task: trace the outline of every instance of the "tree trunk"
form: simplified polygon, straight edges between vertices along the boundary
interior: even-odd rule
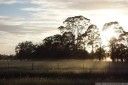
[[[94,53],[94,49],[93,48],[94,48],[93,43],[92,41],[92,54]]]

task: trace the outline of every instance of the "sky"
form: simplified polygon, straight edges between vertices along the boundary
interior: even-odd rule
[[[55,34],[59,34],[59,30],[57,28],[62,25],[63,25],[63,22],[66,18],[76,16],[82,15],[87,18],[91,20],[91,23],[95,24],[100,29],[102,29],[104,24],[113,21],[118,21],[121,27],[122,26],[126,32],[127,30],[128,32],[128,26],[127,22],[128,18],[128,0],[0,0],[0,54],[15,54],[15,46],[19,44],[18,43],[26,41],[31,41],[35,43],[41,43],[44,38],[48,36],[51,36]]]

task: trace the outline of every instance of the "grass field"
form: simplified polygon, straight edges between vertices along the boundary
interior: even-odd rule
[[[1,75],[0,81],[0,85],[95,85],[95,83],[100,82],[128,82],[128,73],[81,73],[65,72],[34,72],[28,71],[30,72],[20,71],[10,71],[8,72],[0,72],[0,77]]]
[[[103,61],[99,62],[100,61],[82,60],[54,60],[50,61],[46,60],[48,61],[0,61],[0,85],[93,85],[97,82],[128,82],[128,63],[114,62],[116,63],[111,62],[107,62]]]
[[[114,62],[116,63],[111,62],[101,61],[102,62],[97,61],[85,60],[54,60],[50,61],[50,60],[48,61],[0,61],[0,71],[5,70],[23,70],[27,71],[31,70],[38,71],[55,71],[70,72],[68,71],[73,72],[128,72],[128,63]]]

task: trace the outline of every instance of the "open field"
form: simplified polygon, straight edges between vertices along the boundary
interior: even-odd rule
[[[12,71],[10,70],[19,71],[17,70],[29,71],[33,70],[34,71],[51,71],[72,72],[128,72],[128,63],[114,62],[116,63],[111,62],[103,61],[98,62],[100,61],[84,60],[55,60],[49,61],[51,60],[47,61],[49,60],[45,61],[0,61],[0,71],[7,71],[8,70]]]
[[[100,61],[82,60],[54,60],[50,61],[46,60],[48,61],[0,61],[0,85],[95,85],[96,82],[128,82],[128,63],[114,62],[116,63],[111,62],[107,62],[103,61],[99,62]]]
[[[0,85],[95,85],[95,83],[100,82],[100,83],[103,82],[121,82],[119,83],[124,82],[128,82],[128,73],[80,73],[64,72],[32,72],[28,71],[30,72],[16,71],[18,72],[12,71],[8,71],[10,72],[0,72]]]

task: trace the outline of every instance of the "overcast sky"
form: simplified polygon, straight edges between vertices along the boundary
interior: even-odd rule
[[[15,52],[15,47],[19,42],[26,41],[32,41],[35,43],[43,42],[41,41],[45,38],[44,37],[52,35],[59,33],[60,32],[56,29],[61,25],[63,25],[63,21],[68,17],[82,15],[87,18],[91,19],[91,23],[95,24],[99,27],[98,28],[102,29],[104,23],[112,21],[118,21],[121,26],[127,31],[128,31],[128,10],[128,0],[0,0],[0,54],[14,54]]]

